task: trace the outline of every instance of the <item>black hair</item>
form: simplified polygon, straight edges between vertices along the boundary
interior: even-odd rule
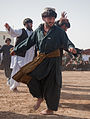
[[[70,23],[68,22],[63,22],[58,25],[62,26],[64,25],[68,28],[70,28]]]
[[[11,39],[10,38],[6,38],[5,43],[7,43],[7,41],[10,41],[11,43]]]
[[[56,18],[57,17],[57,13],[52,9],[48,9],[41,14],[43,19],[44,16],[44,18],[47,17],[55,17]]]
[[[24,18],[23,24],[25,27],[25,24],[29,23],[33,23],[32,19],[28,18],[26,18],[25,20]]]

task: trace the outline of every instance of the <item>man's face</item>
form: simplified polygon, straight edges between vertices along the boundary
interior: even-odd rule
[[[65,31],[67,31],[68,28],[67,28],[65,24],[62,26],[60,27]]]
[[[28,30],[32,30],[33,23],[32,25],[32,23],[29,23],[25,24],[25,26]]]
[[[10,45],[10,41],[8,39],[6,43],[8,45]]]
[[[53,26],[55,21],[55,17],[47,17],[43,18],[43,19],[48,26],[51,27]]]

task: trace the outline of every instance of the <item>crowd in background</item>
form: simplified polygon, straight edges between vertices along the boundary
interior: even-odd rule
[[[90,55],[85,54],[84,55],[83,50],[79,51],[80,52],[76,55],[73,55],[67,52],[64,52],[63,59],[62,57],[63,61],[62,59],[62,66],[63,64],[62,69],[65,70],[72,70],[79,71],[83,71],[87,70],[88,72],[90,69]]]

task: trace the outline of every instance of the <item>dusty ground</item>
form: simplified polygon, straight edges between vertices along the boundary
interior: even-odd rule
[[[5,77],[3,71],[0,70],[0,119],[90,119],[90,71],[86,72],[74,72],[76,71],[70,72],[63,72],[63,85],[61,97],[61,100],[58,111],[52,116],[43,116],[38,113],[47,107],[46,106],[44,101],[36,113],[33,109],[33,105],[35,104],[36,99],[32,99],[34,98],[29,94],[28,87],[27,89],[26,85],[22,84],[18,88],[19,92],[18,93],[12,92],[9,89],[9,88],[6,83]]]

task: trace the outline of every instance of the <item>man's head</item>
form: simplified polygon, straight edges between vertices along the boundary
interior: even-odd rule
[[[66,15],[67,13],[66,12],[62,12],[61,15],[61,17],[58,24],[63,30],[67,31],[68,28],[70,28],[70,24],[69,20],[68,20]]]
[[[9,44],[10,46],[11,40],[10,38],[6,38],[5,42],[8,46]]]
[[[68,20],[69,19],[63,19],[59,22],[59,26],[64,30],[67,31],[68,28],[70,28],[70,24]]]
[[[27,19],[24,19],[23,24],[28,30],[32,30],[33,21],[29,18],[25,18]]]
[[[54,24],[56,16],[57,18],[57,13],[56,13],[54,8],[45,8],[43,13],[42,14],[42,18],[44,22],[45,22],[47,26],[52,27]]]

